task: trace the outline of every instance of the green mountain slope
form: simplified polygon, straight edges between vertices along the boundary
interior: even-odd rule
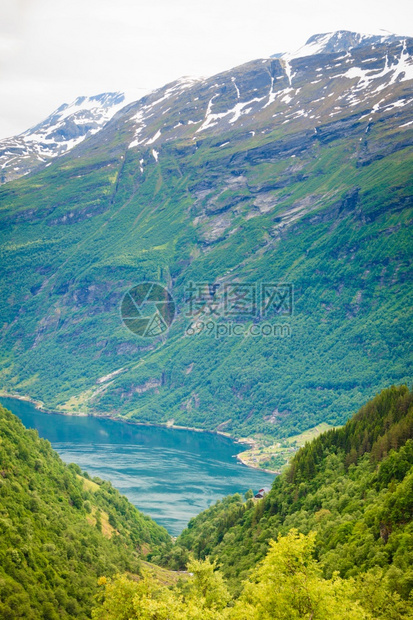
[[[413,586],[413,392],[402,386],[385,390],[362,408],[343,428],[329,431],[310,442],[296,454],[289,469],[275,480],[272,489],[264,499],[243,501],[239,495],[226,498],[192,520],[178,539],[167,561],[173,566],[184,565],[190,552],[194,557],[217,559],[234,592],[239,592],[242,581],[267,553],[270,540],[286,534],[293,528],[306,535],[316,531],[315,555],[322,565],[324,576],[330,579],[336,570],[345,580],[356,576],[364,585],[369,584],[370,594],[366,593],[366,601],[374,607],[374,596],[381,596],[376,617],[395,618],[411,617],[397,612],[396,600],[407,601]]]
[[[276,59],[258,60],[207,80],[173,83],[122,110],[104,129],[38,173],[0,187],[0,225],[2,230],[0,311],[5,323],[0,333],[0,382],[5,391],[29,395],[45,402],[46,407],[123,416],[139,421],[174,423],[244,435],[260,432],[280,436],[298,433],[321,422],[338,424],[386,385],[410,381],[413,375],[409,347],[412,326],[411,271],[412,172],[411,87],[412,39],[385,44],[291,60]],[[201,316],[194,326],[187,300],[189,284],[216,286],[222,302],[226,288],[242,281],[256,287],[258,298],[262,284],[294,284],[293,314],[278,312],[273,305],[265,314],[259,304],[253,315]],[[129,288],[146,279],[169,287],[178,312],[169,332],[156,338],[139,338],[124,326],[119,315],[122,298]],[[244,331],[278,325],[273,335],[219,335],[235,323]]]
[[[91,616],[97,620],[132,620],[147,617],[175,620],[289,620],[293,619],[334,620],[408,620],[412,619],[413,557],[413,392],[402,386],[387,389],[366,405],[342,429],[329,431],[309,443],[297,454],[289,471],[275,481],[271,492],[263,500],[242,502],[240,496],[229,497],[192,520],[187,529],[178,539],[168,561],[174,566],[185,565],[191,554],[186,577],[166,589],[149,576],[136,582],[124,576],[102,581],[101,592]]]
[[[125,571],[140,572],[140,556],[151,551],[155,553],[171,544],[169,535],[163,528],[137,510],[107,482],[98,479],[92,480],[75,465],[65,465],[47,441],[39,438],[36,431],[26,430],[16,416],[0,406],[0,617],[5,620],[21,618],[30,619],[89,618],[99,576]]]

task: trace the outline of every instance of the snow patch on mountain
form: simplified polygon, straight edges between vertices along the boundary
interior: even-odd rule
[[[161,135],[161,130],[158,130],[154,136],[150,137],[141,137],[142,132],[146,129],[149,119],[160,114],[163,102],[172,100],[181,95],[188,89],[194,86],[204,78],[194,77],[183,77],[160,89],[155,90],[143,97],[140,103],[140,109],[132,116],[130,120],[137,125],[134,134],[134,138],[130,143],[128,148],[131,149],[143,144],[148,145],[153,144]],[[166,114],[170,108],[162,111],[161,115]],[[181,125],[179,122],[176,127]]]
[[[299,58],[319,54],[323,52],[327,43],[330,41],[332,34],[328,34],[322,35],[318,35],[309,39],[305,45],[300,48],[296,51],[291,53],[286,53],[281,56],[281,58],[287,61],[297,58]]]
[[[389,80],[379,86],[375,91],[378,92],[397,82],[401,82],[413,79],[413,60],[406,49],[406,41],[404,40],[402,50],[400,56],[394,64],[389,65],[388,56],[386,56],[384,68],[380,71],[364,69],[360,67],[356,66],[349,68],[345,73],[336,77],[344,77],[350,79],[358,78],[357,90],[365,89],[378,79],[390,76]]]
[[[404,38],[393,34],[380,35],[359,33],[343,30],[334,32],[313,35],[308,40],[305,45],[293,52],[288,52],[277,56],[284,60],[289,61],[300,58],[327,53],[347,52],[354,48],[364,46],[371,46],[398,41]]]
[[[11,138],[7,138],[0,141],[0,167],[2,171],[0,178],[1,183],[29,173],[34,169],[49,159],[57,157],[68,152],[87,138],[101,130],[113,116],[130,102],[122,92],[114,93],[104,93],[89,97],[79,97],[70,104],[64,104],[57,109],[43,121],[19,135]],[[21,164],[16,169],[15,163]],[[20,174],[12,174],[18,170]]]
[[[204,121],[201,126],[197,129],[196,133],[198,133],[216,125],[219,120],[224,118],[227,116],[232,115],[228,122],[232,124],[236,123],[242,115],[249,114],[252,110],[251,105],[257,102],[260,102],[267,97],[254,98],[248,101],[236,103],[233,107],[222,113],[213,113],[212,110],[213,100],[219,96],[219,94],[215,94],[209,101]]]
[[[146,144],[149,145],[154,143],[161,135],[161,130],[158,130],[154,136],[150,139],[146,141]]]

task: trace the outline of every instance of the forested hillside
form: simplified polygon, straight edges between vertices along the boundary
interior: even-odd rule
[[[385,386],[412,381],[410,350],[413,305],[411,285],[412,157],[411,99],[413,39],[384,39],[354,47],[291,59],[259,59],[204,80],[177,80],[123,109],[103,129],[37,173],[3,185],[0,190],[3,277],[0,282],[0,311],[5,322],[0,332],[0,382],[5,391],[42,400],[48,408],[125,417],[137,421],[179,424],[245,436],[258,433],[279,437],[293,435],[323,422],[337,425]],[[134,334],[121,322],[120,309],[125,293],[143,280],[166,285],[175,301],[175,319],[169,331],[150,338]],[[192,282],[197,313],[192,313],[188,298]],[[238,336],[228,330],[236,323]]]
[[[148,517],[143,515],[112,487],[110,483],[99,479],[92,480],[75,465],[65,465],[47,441],[39,438],[36,431],[26,429],[14,415],[0,406],[0,618],[4,620],[21,619],[29,620],[46,619],[89,618],[99,576],[128,571],[138,574],[140,570],[140,558],[148,553],[167,548],[172,544],[169,534]]]
[[[184,565],[191,553],[198,558],[210,557],[218,561],[233,590],[239,593],[242,580],[267,552],[270,540],[295,528],[305,534],[316,532],[315,553],[323,568],[323,574],[329,579],[337,569],[342,577],[363,576],[376,580],[380,587],[407,600],[413,587],[413,392],[402,386],[385,390],[362,408],[343,428],[329,431],[308,444],[296,454],[288,470],[275,479],[271,492],[261,501],[245,500],[238,495],[226,498],[192,520],[179,538],[169,558],[169,564],[176,567]]]
[[[365,406],[341,429],[330,431],[314,440],[297,453],[290,468],[275,480],[271,491],[263,500],[243,499],[239,496],[228,497],[192,520],[177,541],[172,551],[164,556],[170,567],[187,567],[192,575],[167,590],[148,577],[137,583],[122,577],[102,582],[101,598],[93,613],[96,620],[134,620],[138,618],[236,620],[410,620],[413,616],[413,442],[413,392],[402,386],[385,390]]]
[[[413,392],[405,386],[388,388],[363,407],[343,428],[327,431],[298,451],[286,472],[276,478],[269,494],[261,501],[235,495],[222,500],[192,520],[173,546],[167,532],[134,508],[107,482],[90,478],[75,465],[65,465],[45,440],[39,439],[35,431],[28,430],[7,410],[0,408],[0,618],[13,619],[89,618],[91,613],[96,620],[133,620],[141,618],[166,620],[256,620],[312,618],[316,620],[408,620],[412,618],[413,555]],[[188,570],[180,575],[140,566],[142,555],[173,570]]]

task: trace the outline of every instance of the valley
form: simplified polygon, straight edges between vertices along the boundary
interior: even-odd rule
[[[26,429],[15,416],[0,406],[0,613],[4,619],[23,614],[24,618],[100,618],[104,619],[139,618],[149,610],[160,617],[182,620],[197,620],[201,615],[219,620],[254,620],[314,611],[321,618],[365,620],[408,620],[411,614],[411,554],[413,393],[405,386],[388,388],[368,403],[341,428],[326,431],[300,449],[284,473],[277,477],[264,499],[253,499],[250,494],[228,496],[189,521],[188,526],[175,541],[159,525],[138,511],[106,481],[90,475],[75,464],[65,465],[47,441],[40,439],[35,431]]]
[[[0,403],[17,415],[27,428],[35,429],[41,437],[48,440],[64,462],[75,463],[92,477],[110,481],[137,508],[154,519],[172,535],[179,535],[190,519],[224,496],[238,492],[243,494],[252,488],[255,493],[260,487],[272,485],[274,475],[247,468],[237,462],[236,456],[240,449],[239,445],[222,436],[160,427],[138,426],[108,419],[57,415],[37,411],[31,404],[0,397]]]
[[[337,426],[381,388],[411,380],[412,370],[407,343],[411,332],[411,158],[410,39],[383,39],[351,48],[292,59],[274,58],[258,60],[206,80],[179,80],[120,110],[102,129],[37,172],[0,187],[3,268],[1,312],[5,319],[0,336],[0,379],[6,392],[42,400],[50,410],[110,415],[142,422],[167,423],[229,433],[234,438],[262,434],[281,438],[300,433],[323,422]],[[158,282],[169,289],[177,309],[169,333],[151,338],[138,337],[124,326],[119,313],[124,294],[142,281]],[[226,315],[225,291],[235,291],[248,282],[257,302]],[[191,284],[208,295],[194,326],[187,299]],[[278,285],[291,287],[290,305],[264,304],[269,286],[283,300],[286,293]],[[220,337],[232,321],[243,334]]]
[[[206,77],[182,77],[147,93],[135,102],[119,91],[77,97],[25,132],[0,140],[0,616],[1,620],[411,620],[413,616],[413,288],[412,253],[413,195],[413,38],[384,32],[372,35],[340,30],[311,36],[296,52],[273,53]],[[109,39],[127,22],[115,11]],[[101,2],[100,25],[111,14]]]

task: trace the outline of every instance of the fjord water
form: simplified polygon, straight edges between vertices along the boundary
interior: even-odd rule
[[[173,535],[179,534],[191,518],[224,496],[238,492],[243,493],[250,488],[255,491],[264,486],[270,486],[274,478],[272,474],[251,469],[237,462],[235,457],[241,447],[225,437],[206,433],[157,427],[141,426],[100,418],[65,416],[40,412],[31,403],[9,398],[0,398],[0,403],[18,416],[26,427],[36,429],[41,437],[48,439],[64,461],[76,463],[90,474],[108,480],[138,508],[153,518]]]

